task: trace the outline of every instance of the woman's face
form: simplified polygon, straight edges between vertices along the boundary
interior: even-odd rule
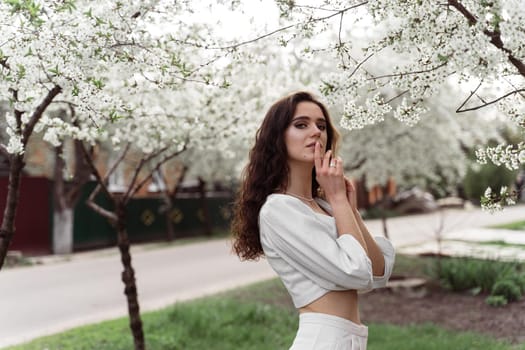
[[[304,101],[298,104],[289,126],[285,131],[285,143],[287,148],[288,162],[305,162],[314,163],[314,150],[316,141],[320,141],[323,155],[326,149],[327,137],[327,122],[320,107],[316,103]]]

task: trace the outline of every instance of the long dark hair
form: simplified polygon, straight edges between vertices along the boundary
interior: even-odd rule
[[[287,186],[289,168],[288,167],[288,156],[284,136],[286,130],[290,124],[297,106],[301,102],[312,102],[318,105],[322,111],[327,123],[327,141],[326,150],[331,149],[335,150],[339,135],[331,122],[327,108],[311,94],[307,92],[300,91],[287,96],[274,103],[268,111],[256,135],[255,144],[249,154],[249,162],[243,173],[242,184],[235,202],[231,231],[234,239],[233,250],[243,260],[255,260],[264,254],[260,242],[258,220],[259,212],[269,194],[277,192],[283,192]],[[315,178],[315,168],[312,179],[312,193],[316,195],[319,185]]]

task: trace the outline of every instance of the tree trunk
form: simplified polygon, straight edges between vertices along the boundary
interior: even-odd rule
[[[173,222],[171,216],[171,212],[173,208],[173,202],[171,198],[166,198],[165,201],[166,215],[165,213],[166,229],[166,240],[169,242],[173,241],[175,237],[175,232]]]
[[[65,186],[63,176],[63,172],[65,167],[65,163],[62,157],[63,153],[63,144],[55,148],[54,181],[53,190],[54,194],[53,209],[53,231],[52,235],[53,251],[54,254],[70,254],[73,250],[73,208],[68,205],[65,193]]]
[[[179,186],[182,182],[186,174],[188,167],[184,166],[181,171],[180,175],[175,184],[173,190],[172,188],[171,192],[166,184],[165,189],[163,192],[164,199],[166,207],[165,214],[166,222],[167,236],[166,237],[167,241],[171,241],[175,238],[175,234],[174,223],[172,216],[172,212],[176,198],[177,193],[180,187]],[[164,178],[165,185],[167,182]]]
[[[381,216],[383,229],[383,233],[386,238],[389,239],[387,224],[387,215],[386,211],[390,209],[392,209],[392,200],[391,196],[390,185],[391,185],[390,180],[387,180],[387,181],[386,185],[382,186],[382,192],[381,207],[382,207],[381,211],[382,215]]]
[[[74,216],[75,206],[80,197],[82,188],[87,182],[91,173],[91,169],[85,160],[81,149],[82,145],[81,141],[73,140],[74,154],[74,177],[69,182],[64,181],[64,170],[66,166],[63,157],[63,144],[55,148],[54,184],[53,188],[54,194],[53,211],[53,253],[58,254],[67,254],[73,252],[74,244]]]
[[[206,197],[205,186],[205,182],[202,178],[198,178],[199,183],[198,188],[199,188],[200,208],[201,210],[204,229],[204,234],[207,236],[211,236],[212,234],[211,222],[208,207]]]
[[[387,225],[387,218],[386,214],[385,209],[381,209],[381,218],[383,230],[383,235],[384,233],[385,238],[389,239],[389,237]]]
[[[22,170],[24,166],[23,155],[12,155],[10,158],[9,181],[6,201],[6,205],[0,229],[0,271],[2,267],[14,233],[15,227],[14,228],[15,223],[16,211],[18,203]]]
[[[67,254],[72,253],[73,249],[73,232],[74,212],[73,208],[63,208],[62,210],[58,210],[56,207],[53,214],[53,254]]]
[[[145,350],[145,345],[143,329],[140,312],[135,275],[131,260],[130,249],[130,245],[126,228],[125,209],[125,205],[119,200],[117,200],[116,212],[117,216],[117,221],[116,225],[118,237],[118,246],[121,256],[121,261],[124,268],[122,275],[122,280],[125,286],[124,292],[127,299],[129,319],[130,319],[130,326],[134,340],[134,350]]]

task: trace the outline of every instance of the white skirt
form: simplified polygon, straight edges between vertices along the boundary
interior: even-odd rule
[[[368,334],[368,327],[361,325],[340,317],[321,313],[312,313],[308,312],[299,314],[299,327],[295,338],[290,350],[366,350]]]

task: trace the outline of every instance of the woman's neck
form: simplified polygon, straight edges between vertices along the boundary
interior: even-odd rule
[[[289,164],[289,171],[288,182],[286,192],[292,194],[307,198],[312,198],[312,165],[303,163],[301,164]]]

